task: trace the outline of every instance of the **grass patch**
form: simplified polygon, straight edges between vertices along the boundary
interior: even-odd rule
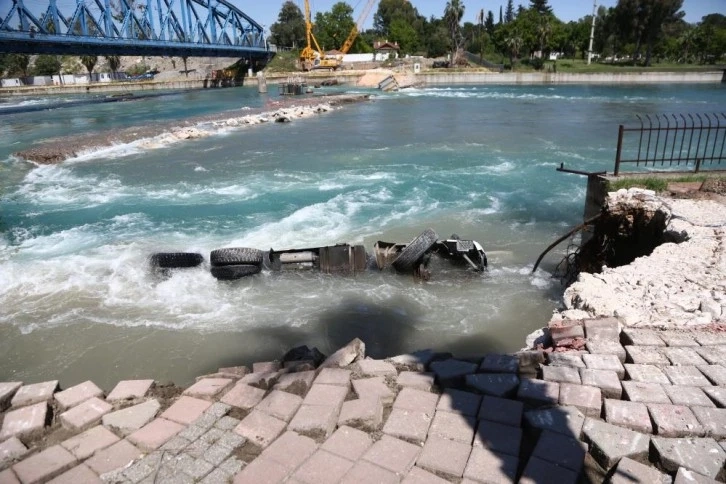
[[[648,189],[658,192],[662,192],[666,190],[669,183],[679,182],[683,183],[694,182],[702,182],[710,178],[720,180],[726,179],[726,177],[716,176],[709,176],[710,175],[687,175],[676,177],[659,177],[655,176],[631,177],[608,181],[608,191],[616,191],[620,189],[627,189],[635,187]]]
[[[264,72],[269,73],[281,73],[298,71],[297,62],[300,53],[296,51],[286,51],[284,52],[278,52],[270,62],[265,66]]]

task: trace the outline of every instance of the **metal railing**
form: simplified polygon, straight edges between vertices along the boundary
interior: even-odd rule
[[[726,142],[726,113],[706,113],[704,114],[636,115],[640,123],[638,127],[619,126],[617,148],[614,171],[614,175],[618,176],[622,163],[632,163],[638,166],[669,169],[673,167],[693,167],[694,172],[717,165],[726,169],[726,158],[723,153]]]

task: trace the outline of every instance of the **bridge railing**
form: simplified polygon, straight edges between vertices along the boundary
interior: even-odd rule
[[[613,173],[616,177],[625,163],[638,167],[667,170],[678,169],[692,169],[696,173],[705,169],[726,169],[726,156],[724,152],[726,145],[726,113],[702,113],[700,114],[664,114],[636,116],[639,121],[639,126],[628,127],[619,125],[615,165]]]

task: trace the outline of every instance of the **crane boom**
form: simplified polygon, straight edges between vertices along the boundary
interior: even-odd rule
[[[376,1],[377,0],[368,0],[363,10],[362,10],[357,22],[346,39],[341,49],[342,54],[347,54],[356,38],[359,32],[363,31],[363,25],[372,8]]]

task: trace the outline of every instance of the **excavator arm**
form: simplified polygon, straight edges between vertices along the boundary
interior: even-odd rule
[[[358,35],[363,29],[363,25],[372,8],[376,1],[377,0],[368,0],[357,21],[356,25],[354,25],[350,33],[346,39],[341,49],[342,54],[347,54],[354,42]],[[306,7],[307,5],[307,0],[306,1]]]

